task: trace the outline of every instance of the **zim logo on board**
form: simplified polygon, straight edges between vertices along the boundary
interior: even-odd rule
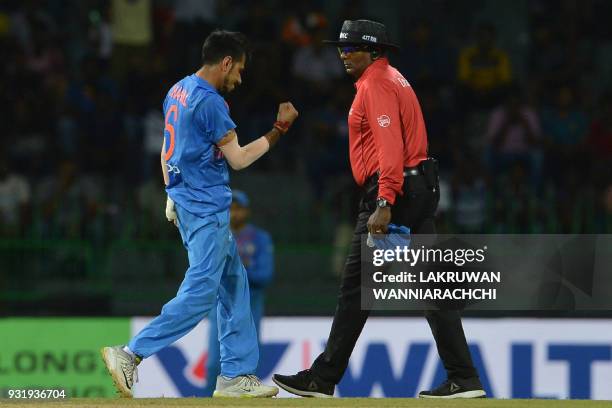
[[[383,127],[383,128],[389,126],[391,121],[388,115],[382,115],[377,118],[377,119],[379,126]]]

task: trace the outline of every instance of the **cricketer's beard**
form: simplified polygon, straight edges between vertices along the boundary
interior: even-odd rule
[[[232,65],[229,72],[225,78],[224,78],[220,93],[224,94],[228,94],[229,93],[235,89],[235,85],[232,87],[230,87],[231,83],[230,82],[230,73],[232,72],[233,66],[234,65]]]

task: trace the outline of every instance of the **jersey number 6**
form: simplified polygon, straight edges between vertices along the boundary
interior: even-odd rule
[[[175,130],[174,125],[176,123],[178,116],[178,107],[176,104],[172,104],[166,114],[165,121],[165,126],[164,131],[168,132],[170,139],[170,144],[166,151],[165,157],[164,158],[167,162],[172,156],[174,151],[175,145]],[[170,123],[170,117],[174,112],[174,121],[173,119],[174,124]]]

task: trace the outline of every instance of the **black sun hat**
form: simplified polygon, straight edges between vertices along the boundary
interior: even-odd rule
[[[342,27],[338,40],[323,40],[324,43],[332,45],[347,45],[352,44],[377,46],[396,49],[400,47],[391,43],[385,25],[381,23],[369,20],[362,20],[345,20]]]

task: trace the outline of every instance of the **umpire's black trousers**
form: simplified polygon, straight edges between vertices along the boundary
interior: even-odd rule
[[[369,310],[361,310],[361,234],[367,234],[367,221],[375,209],[378,188],[376,176],[366,183],[360,203],[356,227],[353,235],[349,254],[345,265],[340,288],[337,307],[325,351],[316,359],[311,368],[314,373],[326,381],[336,384],[342,379],[354,347],[369,315]],[[477,377],[477,372],[473,365],[458,311],[426,311],[425,315],[432,331],[439,354],[446,370],[449,379]],[[403,190],[405,195],[397,197],[392,209],[392,222],[410,227],[412,233],[435,234],[434,215],[439,199],[439,189],[437,185],[435,191],[427,186],[424,175],[405,176]],[[408,338],[411,333],[404,333]]]

